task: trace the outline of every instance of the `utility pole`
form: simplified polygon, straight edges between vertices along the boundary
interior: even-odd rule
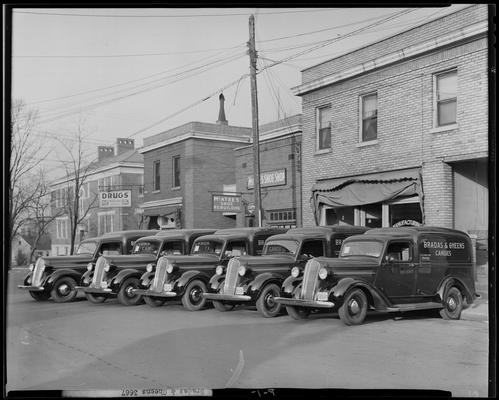
[[[258,108],[257,90],[256,67],[257,53],[255,47],[255,36],[254,15],[249,16],[249,33],[250,39],[248,43],[249,50],[250,64],[251,99],[252,107],[252,119],[253,141],[253,166],[254,188],[255,213],[257,225],[260,228],[262,225],[260,178],[260,156],[259,143]]]

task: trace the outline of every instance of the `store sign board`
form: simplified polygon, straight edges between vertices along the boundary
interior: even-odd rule
[[[286,183],[286,169],[264,172],[260,174],[260,186],[263,187],[283,185],[287,184]],[[253,189],[254,185],[254,177],[252,176],[248,176],[247,185],[247,189]]]
[[[238,195],[212,194],[212,210],[220,212],[242,212],[242,204],[241,197],[242,196]]]
[[[99,208],[124,207],[131,207],[131,190],[122,190],[118,191],[104,191],[99,193]]]

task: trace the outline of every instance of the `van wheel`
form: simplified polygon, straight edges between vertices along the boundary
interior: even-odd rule
[[[134,294],[131,290],[139,288],[139,279],[135,277],[129,277],[122,283],[118,292],[117,297],[118,301],[122,304],[127,306],[138,305],[142,300],[142,296],[138,294]]]
[[[213,300],[212,302],[215,309],[221,312],[224,312],[233,310],[235,306],[234,304],[228,304],[221,301]]]
[[[310,311],[308,308],[292,306],[286,306],[286,310],[287,312],[293,319],[298,320],[305,319],[309,317]]]
[[[101,296],[89,293],[85,293],[87,300],[95,304],[103,303],[107,298],[106,296]]]
[[[450,320],[456,320],[460,319],[461,314],[463,307],[463,299],[461,293],[457,287],[454,286],[445,292],[443,303],[443,309],[440,310],[440,314],[443,319]]]
[[[42,291],[38,292],[33,291],[29,291],[29,293],[33,299],[34,299],[37,301],[46,301],[50,298],[50,294],[46,292]]]
[[[55,282],[52,290],[51,291],[51,296],[54,301],[59,303],[68,302],[72,301],[76,296],[77,292],[75,288],[77,282],[72,278],[68,276],[57,279]]]
[[[165,303],[166,299],[148,296],[144,296],[144,299],[145,303],[152,307],[157,307],[161,306]]]
[[[349,291],[344,298],[343,303],[339,309],[338,313],[342,322],[346,325],[358,325],[362,324],[367,314],[367,310],[368,306],[367,298],[364,292],[361,289],[355,288]]]
[[[277,316],[281,310],[281,304],[277,303],[274,299],[280,295],[280,287],[274,283],[270,283],[264,287],[256,302],[256,308],[264,317],[269,318]]]
[[[185,308],[190,311],[196,311],[200,310],[206,305],[206,300],[203,296],[203,292],[207,292],[207,287],[205,283],[199,279],[195,279],[188,284],[186,288],[185,292],[181,300],[184,307]]]

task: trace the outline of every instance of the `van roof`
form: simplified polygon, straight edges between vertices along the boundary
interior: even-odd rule
[[[412,239],[422,234],[440,234],[452,236],[457,236],[469,238],[469,236],[464,232],[458,230],[442,227],[426,226],[421,226],[390,227],[380,228],[374,228],[367,231],[364,234],[351,236],[349,239],[362,239],[368,237],[376,237],[385,240],[395,237],[398,238],[410,238]]]
[[[274,239],[287,239],[294,238],[301,239],[324,238],[329,236],[335,233],[339,233],[362,234],[369,228],[357,226],[341,225],[336,225],[334,226],[322,226],[310,227],[294,228],[290,229],[285,233],[274,235],[271,237]]]

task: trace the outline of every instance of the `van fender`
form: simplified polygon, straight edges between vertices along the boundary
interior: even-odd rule
[[[249,291],[248,291],[252,298],[256,300],[259,296],[264,286],[271,283],[276,283],[281,289],[282,281],[282,276],[271,272],[267,272],[258,275],[253,281],[249,283]]]
[[[363,281],[353,278],[343,278],[331,289],[329,291],[329,298],[333,297],[333,301],[337,306],[341,306],[345,294],[352,288],[361,288],[366,293],[369,304],[377,310],[384,310],[391,305],[388,300],[380,291]]]
[[[135,277],[139,279],[140,279],[142,272],[135,269],[126,269],[121,271],[116,275],[116,276],[111,279],[110,285],[113,290],[115,289],[117,290],[124,280],[130,277]]]
[[[207,274],[198,270],[190,270],[192,271],[187,271],[185,272],[176,280],[174,288],[174,291],[177,291],[175,288],[178,288],[178,293],[179,292],[183,292],[184,288],[193,280],[196,278],[198,278],[207,283],[210,281],[210,275]]]
[[[93,270],[89,271],[88,270],[81,276],[80,281],[80,286],[87,286],[91,283],[93,276],[94,271]]]
[[[208,289],[213,292],[217,292],[220,288],[225,279],[225,274],[221,275],[214,274],[210,279],[208,285]]]
[[[155,274],[155,271],[147,272],[146,270],[145,274],[144,272],[140,278],[140,284],[144,287],[149,287],[151,282],[154,278]]]
[[[447,277],[442,281],[438,287],[437,294],[443,303],[444,296],[446,292],[450,287],[455,286],[459,289],[464,296],[467,304],[470,305],[474,301],[474,297],[471,291],[465,283],[461,279],[454,277]]]
[[[293,294],[298,287],[302,282],[303,278],[303,275],[297,276],[299,277],[288,276],[281,285],[281,294],[285,297],[293,297]]]
[[[56,280],[62,277],[67,276],[71,277],[76,280],[77,285],[79,281],[82,274],[81,273],[71,269],[58,269],[48,276],[44,286],[47,285],[46,290],[51,290]]]
[[[34,274],[30,271],[25,277],[23,281],[23,284],[27,286],[29,286],[31,284],[32,274]]]

